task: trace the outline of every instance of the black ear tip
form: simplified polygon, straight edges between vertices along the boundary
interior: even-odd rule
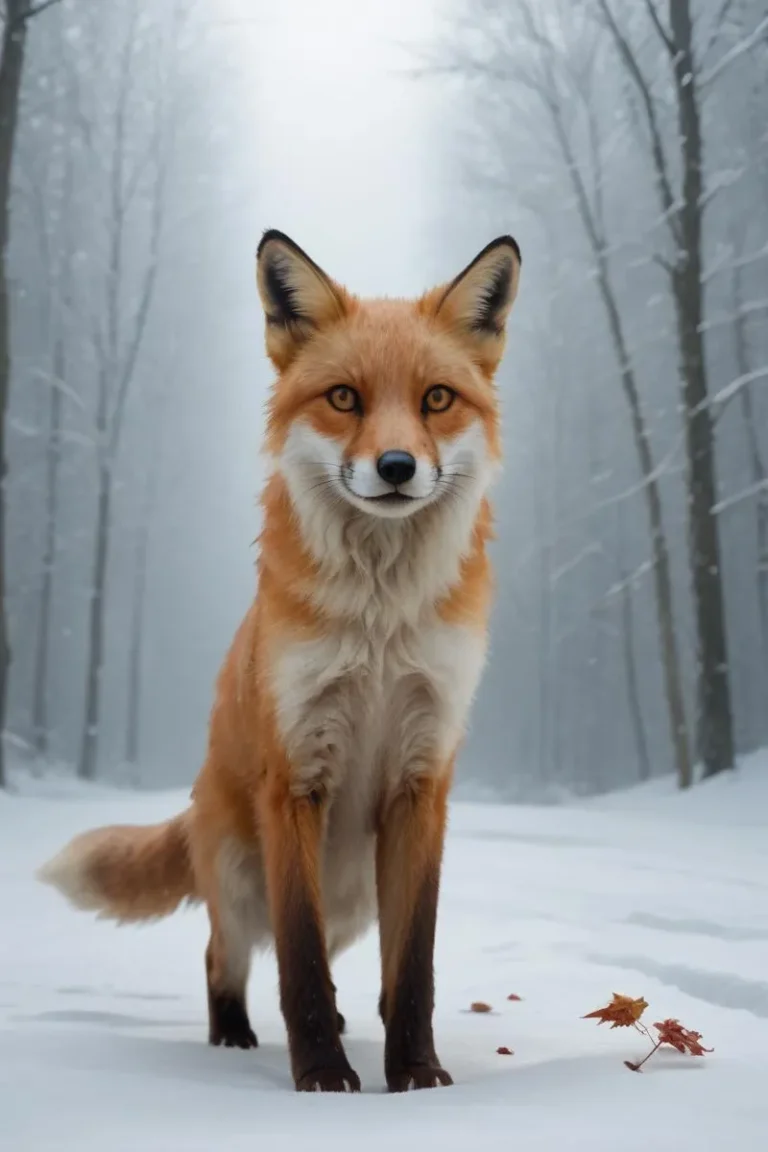
[[[284,243],[292,248],[296,248],[295,243],[284,233],[276,229],[266,229],[262,236],[257,249],[257,259],[260,258],[265,247],[269,243],[273,241],[278,241]]]
[[[513,236],[506,234],[496,238],[488,244],[481,255],[484,255],[498,247],[508,247],[512,248],[517,259],[518,264],[522,264],[522,256],[520,248]]]

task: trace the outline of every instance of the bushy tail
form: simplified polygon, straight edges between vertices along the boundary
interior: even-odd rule
[[[100,918],[111,918],[123,922],[139,921],[167,916],[177,909],[182,900],[196,900],[194,878],[189,849],[189,812],[185,812],[165,823],[151,826],[116,825],[87,832],[76,837],[60,852],[37,871],[38,879],[57,888],[77,907],[98,912]]]

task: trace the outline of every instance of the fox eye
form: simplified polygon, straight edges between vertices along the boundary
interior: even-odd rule
[[[436,385],[427,390],[423,398],[422,405],[422,411],[424,414],[429,413],[443,412],[450,408],[456,397],[456,393],[449,387],[442,385]]]
[[[329,390],[326,394],[328,400],[332,407],[341,412],[358,412],[362,411],[362,405],[360,397],[356,390],[346,385],[337,385]]]

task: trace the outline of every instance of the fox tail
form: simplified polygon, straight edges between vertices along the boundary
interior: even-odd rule
[[[196,902],[195,881],[189,846],[190,810],[164,823],[151,826],[116,825],[93,830],[77,836],[36,872],[39,880],[56,888],[76,907],[97,912],[100,918],[109,918],[125,923],[168,917],[184,901]]]

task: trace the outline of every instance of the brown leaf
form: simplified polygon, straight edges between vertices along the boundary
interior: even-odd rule
[[[474,1013],[488,1013],[492,1011],[491,1005],[477,1000],[470,1005],[470,1011]]]
[[[610,1022],[612,1028],[634,1026],[640,1018],[648,1005],[643,997],[635,999],[614,993],[610,1004],[600,1009],[594,1011],[584,1016],[585,1019],[594,1018],[598,1019],[599,1023]]]
[[[675,1019],[668,1019],[654,1024],[659,1036],[659,1043],[670,1045],[683,1054],[687,1053],[696,1056],[702,1056],[715,1050],[704,1048],[700,1042],[702,1038],[700,1033],[692,1030],[688,1030]]]
[[[523,998],[518,995],[513,993],[507,996],[507,1001],[521,1001]]]
[[[498,1055],[508,1055],[510,1056],[514,1054],[513,1050],[512,1050],[505,1046],[501,1046],[496,1050]]]

